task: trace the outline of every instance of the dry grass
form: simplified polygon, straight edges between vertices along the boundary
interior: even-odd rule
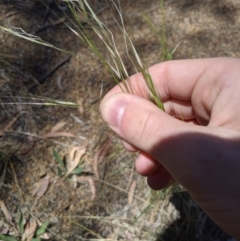
[[[18,16],[17,20],[23,19],[27,11],[22,14],[23,9],[11,9],[4,16],[11,18],[2,29],[6,47],[10,51],[1,53],[0,79],[1,91],[1,106],[4,110],[1,114],[2,126],[1,148],[9,152],[14,169],[1,164],[4,158],[0,158],[0,175],[3,167],[8,176],[4,179],[0,179],[1,193],[11,216],[18,222],[20,210],[24,210],[24,216],[34,218],[39,226],[46,221],[50,223],[48,233],[52,239],[59,240],[210,240],[217,239],[227,240],[225,236],[211,223],[206,216],[191,200],[184,191],[179,193],[177,187],[159,192],[150,191],[144,180],[134,172],[134,156],[124,151],[120,146],[116,138],[112,136],[111,143],[105,142],[109,135],[105,126],[101,123],[97,105],[93,100],[98,99],[101,85],[103,95],[112,85],[112,79],[119,81],[139,70],[148,75],[146,67],[163,59],[172,58],[172,51],[167,50],[169,46],[176,46],[182,39],[176,29],[174,37],[169,26],[169,17],[172,13],[170,8],[165,12],[158,1],[123,2],[123,20],[114,7],[100,8],[97,1],[93,7],[97,13],[96,17],[102,22],[106,21],[106,27],[94,19],[87,19],[82,14],[78,22],[76,17],[84,8],[78,7],[73,15],[64,4],[51,6],[47,5],[50,9],[47,14],[46,2],[32,1],[30,5],[36,3],[38,22],[29,23],[32,11],[24,23],[19,24],[13,16]],[[66,178],[59,177],[56,173],[58,165],[52,154],[53,148],[58,152],[63,161],[68,161],[63,158],[77,146],[87,146],[86,153],[81,162],[82,173],[78,175],[70,175]],[[60,60],[52,63],[36,58],[36,53],[47,56],[52,54],[52,45],[71,53],[75,52],[71,60],[67,65],[47,77],[47,82],[37,87],[33,95],[29,93],[24,81],[34,84],[52,70]],[[101,46],[99,55],[101,64],[109,64],[111,79],[90,51],[76,37],[82,38],[79,31],[89,34],[90,39]],[[32,214],[30,210],[36,199],[30,193],[34,188],[34,183],[40,183],[40,189],[43,194],[36,204]],[[8,32],[22,38],[30,38],[43,45],[38,47],[6,34],[6,26]],[[182,58],[191,50],[181,45],[176,54]],[[43,64],[54,67],[46,68],[38,77],[37,72]],[[161,20],[163,13],[168,20],[164,30]],[[32,66],[28,61],[41,63],[31,72]],[[49,178],[49,183],[41,189],[41,185],[45,177]],[[70,159],[76,163],[80,163],[75,152]],[[54,52],[58,59],[66,58],[63,53]],[[6,224],[6,219],[0,214],[0,225]],[[57,125],[61,121],[65,121],[64,132],[59,131],[63,125]],[[18,237],[18,232],[10,230],[9,235]],[[45,26],[43,22],[45,14],[50,16]],[[18,51],[22,48],[26,53],[18,53],[14,47],[16,44]],[[100,58],[106,53],[108,63]],[[65,133],[70,133],[76,137],[69,139]],[[103,51],[106,42],[110,52]],[[111,11],[116,15],[118,25],[112,16]],[[142,11],[147,18],[148,24],[141,15]],[[19,198],[19,186],[24,199]],[[99,37],[107,37],[104,41],[99,42]],[[172,26],[178,25],[178,21],[174,21]],[[22,86],[13,90],[13,86]],[[70,101],[64,102],[58,100],[64,99]],[[16,119],[19,113],[25,113]],[[9,26],[17,26],[9,30]],[[166,33],[172,37],[167,39]],[[119,63],[124,65],[116,68]],[[90,30],[88,24],[93,24]],[[64,18],[67,25],[62,23]],[[213,235],[211,230],[217,231]],[[11,14],[18,11],[17,15]],[[41,30],[42,26],[48,27]],[[71,36],[75,30],[75,36]],[[33,139],[28,140],[27,136]]]

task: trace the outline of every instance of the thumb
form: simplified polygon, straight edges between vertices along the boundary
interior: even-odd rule
[[[153,156],[156,149],[161,144],[161,140],[163,140],[167,137],[172,134],[176,135],[182,132],[186,132],[186,123],[183,122],[172,117],[161,110],[151,102],[138,96],[125,93],[116,93],[118,94],[113,94],[104,98],[101,103],[100,108],[101,113],[104,120],[120,137],[137,148]]]
[[[141,151],[146,153],[162,164],[164,167],[172,176],[176,180],[188,189],[192,194],[202,194],[206,191],[210,191],[215,185],[219,186],[219,179],[223,181],[223,176],[227,178],[231,172],[235,172],[233,166],[227,165],[228,155],[238,150],[239,142],[229,140],[229,137],[234,137],[231,130],[220,128],[216,128],[206,127],[189,124],[172,117],[147,100],[137,96],[125,93],[116,93],[104,98],[100,106],[100,110],[103,118],[113,130],[123,139]],[[212,172],[216,176],[211,182],[209,186],[209,180],[205,177],[212,176]],[[226,172],[227,168],[231,169]],[[240,164],[235,164],[240,167]]]

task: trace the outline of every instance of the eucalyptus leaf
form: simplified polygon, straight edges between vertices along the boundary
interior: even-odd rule
[[[77,175],[81,173],[82,173],[83,169],[80,167],[78,167],[74,169],[71,174],[77,174]]]
[[[20,219],[18,225],[20,229],[21,233],[23,233],[24,229],[24,218],[22,212],[20,212]]]
[[[15,238],[7,235],[0,234],[0,240],[5,241],[19,241]]]
[[[63,173],[62,169],[58,167],[57,171],[57,175],[60,176],[64,175],[63,174]]]
[[[61,168],[63,168],[64,171],[66,169],[64,164],[63,161],[63,160],[55,149],[53,149],[53,153],[54,157],[59,164],[60,164]]]
[[[37,229],[36,233],[36,237],[38,237],[45,233],[49,224],[49,222],[45,222],[44,224],[43,222],[43,225]]]

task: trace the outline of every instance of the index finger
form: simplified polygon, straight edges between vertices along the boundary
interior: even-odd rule
[[[149,72],[151,76],[154,83],[156,89],[162,101],[165,101],[171,98],[182,100],[191,100],[192,93],[196,84],[207,71],[209,69],[214,65],[218,67],[221,62],[224,62],[222,58],[213,58],[211,59],[205,59],[183,60],[176,60],[164,62],[155,65],[149,68]],[[148,89],[146,83],[142,74],[138,73],[129,78],[127,83],[132,91],[132,93],[145,98],[149,98]],[[121,92],[124,87],[122,82],[121,84],[122,88],[118,85],[110,91],[107,95],[113,94],[119,92]],[[214,73],[216,76],[217,74],[215,71]]]

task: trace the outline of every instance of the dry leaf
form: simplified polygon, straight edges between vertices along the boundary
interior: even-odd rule
[[[21,12],[22,11],[11,11],[7,13],[6,13],[4,17],[5,18],[0,18],[2,19],[7,18],[11,16]],[[8,56],[12,58],[18,58],[15,56]]]
[[[131,232],[128,230],[126,232],[126,240],[131,241],[133,240],[133,236]]]
[[[48,176],[47,176],[43,178],[42,181],[41,185],[39,189],[36,194],[36,197],[39,198],[40,198],[44,195],[48,188],[49,184],[50,177]]]
[[[67,123],[62,121],[58,123],[51,129],[50,133],[51,132],[56,132],[62,128],[62,127]]]
[[[1,136],[7,131],[11,128],[18,118],[19,118],[20,114],[17,114],[13,119],[13,120],[8,123],[3,129],[4,130],[0,130],[0,136]]]
[[[44,177],[41,181],[41,184],[39,186],[37,190],[36,188],[33,192],[33,196],[36,196],[34,203],[31,208],[31,210],[33,210],[40,198],[44,195],[47,190],[49,186],[50,181],[50,177],[48,176]]]
[[[76,146],[72,148],[69,153],[70,159],[71,160],[75,159],[74,158],[75,152],[80,149],[82,148],[80,146]]]
[[[75,135],[69,132],[50,132],[48,133],[47,133],[41,136],[43,139],[49,138],[60,137],[76,137]]]
[[[62,121],[58,123],[51,129],[51,131],[47,133],[42,135],[41,137],[44,139],[48,138],[63,137],[76,137],[75,135],[69,132],[58,132],[58,130],[59,130],[67,123]]]
[[[15,118],[14,116],[14,119],[7,124],[4,129],[4,132],[10,129],[19,117],[20,115],[19,113],[18,116],[17,114]]]
[[[67,174],[66,172],[65,176],[68,176],[79,164],[81,158],[86,152],[86,148],[85,148],[78,150],[80,149],[75,147],[71,150],[70,154],[70,158],[68,159],[67,160]]]
[[[111,144],[111,140],[109,138],[106,143],[97,151],[94,157],[93,166],[93,171],[97,179],[98,178],[99,180],[100,176],[99,178],[98,168],[98,164],[102,162],[104,159],[109,149]]]
[[[108,139],[106,143],[105,143],[101,149],[100,156],[99,154],[98,162],[101,163],[104,159],[106,156],[109,149],[111,145],[111,139]]]
[[[92,199],[91,197],[92,201],[96,196],[96,188],[93,180],[92,177],[88,176],[80,176],[79,178],[78,176],[78,181],[81,182],[87,182],[89,183],[92,194]]]
[[[39,236],[39,238],[45,240],[49,240],[50,239],[50,235],[49,237],[48,233],[43,233],[43,234]]]
[[[134,180],[131,185],[130,188],[128,195],[128,204],[131,205],[132,205],[133,201],[133,198],[136,187],[136,181]]]
[[[0,234],[6,234],[4,235],[8,234],[9,230],[9,226],[6,222],[5,224],[1,219],[0,221]]]
[[[7,221],[11,222],[12,220],[11,214],[9,212],[4,202],[5,201],[0,200],[0,206]]]
[[[153,231],[154,231],[160,226],[162,221],[162,217],[161,213],[158,213],[157,218],[158,219],[154,222],[155,221],[149,221],[145,220],[144,223],[146,228],[147,226],[147,228],[152,230]],[[153,219],[151,218],[157,214],[154,212],[152,212],[150,219]]]
[[[34,219],[30,220],[28,223],[27,221],[26,227],[22,236],[22,241],[31,241],[34,235],[37,228],[37,222]]]

